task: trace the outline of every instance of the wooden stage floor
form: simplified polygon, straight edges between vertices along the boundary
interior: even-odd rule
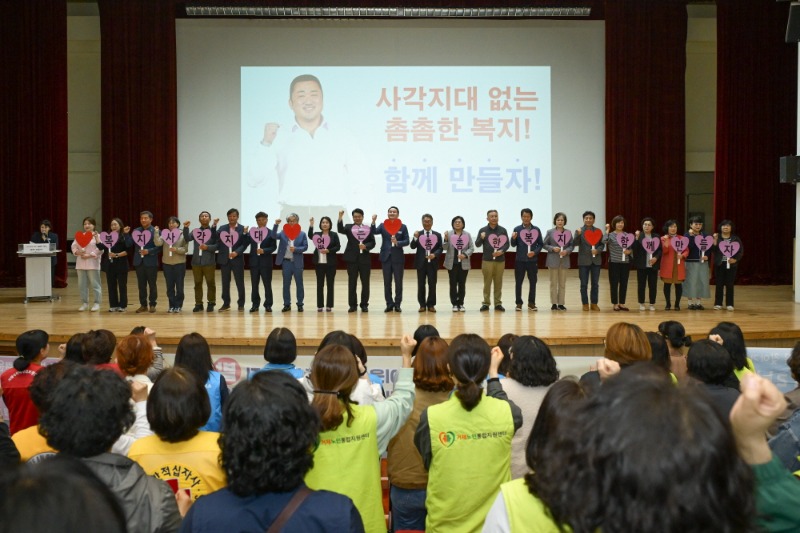
[[[236,290],[232,285],[234,309],[225,313],[193,313],[193,277],[188,271],[185,284],[187,296],[182,315],[169,314],[163,277],[159,274],[159,302],[157,314],[135,314],[137,295],[135,274],[130,273],[128,291],[130,305],[127,313],[109,313],[103,278],[103,303],[99,312],[79,312],[80,301],[75,271],[70,271],[69,288],[53,290],[61,298],[57,301],[24,303],[25,289],[0,289],[0,354],[12,354],[15,337],[25,330],[39,328],[48,331],[54,344],[63,342],[76,332],[105,328],[120,336],[127,334],[136,325],[146,325],[156,330],[161,344],[169,354],[182,335],[194,331],[202,333],[216,350],[247,355],[262,354],[265,336],[276,326],[289,327],[297,336],[301,354],[312,354],[322,337],[331,330],[342,329],[358,336],[367,347],[370,355],[394,355],[401,334],[413,332],[420,324],[433,324],[447,340],[463,332],[478,333],[491,343],[505,333],[534,334],[549,343],[555,355],[596,355],[601,348],[605,332],[611,324],[620,321],[636,322],[646,331],[655,330],[663,320],[680,320],[693,338],[702,338],[717,322],[725,320],[737,322],[753,346],[793,346],[800,337],[800,305],[793,302],[792,286],[741,286],[736,288],[736,311],[712,311],[712,301],[705,301],[706,311],[687,311],[685,298],[680,312],[664,311],[663,294],[659,291],[655,312],[638,312],[635,277],[630,282],[627,302],[630,312],[613,312],[609,299],[607,275],[602,272],[600,286],[600,312],[582,312],[576,270],[571,271],[567,284],[567,312],[550,311],[548,272],[542,268],[539,277],[537,302],[539,312],[515,312],[513,271],[507,270],[504,277],[503,303],[507,312],[479,312],[482,296],[482,278],[479,271],[470,273],[467,284],[466,313],[453,313],[449,304],[447,274],[443,269],[439,275],[437,313],[417,313],[415,270],[406,270],[404,283],[405,293],[402,313],[385,313],[381,271],[373,271],[371,278],[371,304],[369,313],[347,313],[347,275],[340,269],[335,282],[336,307],[332,313],[317,313],[316,308],[316,283],[313,271],[305,271],[306,312],[281,313],[281,273],[276,271],[273,278],[274,313],[249,313],[249,273],[245,273],[246,307],[244,313],[235,310]],[[217,272],[217,306],[222,305],[219,296],[221,285]]]

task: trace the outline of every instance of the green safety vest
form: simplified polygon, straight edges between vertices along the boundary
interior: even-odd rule
[[[485,396],[470,413],[462,407],[457,397],[453,395],[448,401],[429,407],[427,411],[430,431],[432,457],[426,501],[427,514],[426,529],[427,533],[444,532],[479,532],[502,483],[511,480],[510,468],[511,442],[514,432],[514,423],[509,404],[505,401]]]
[[[347,426],[348,415],[344,411],[344,420],[340,426],[334,430],[325,431],[320,434],[320,443],[314,454],[314,467],[305,475],[305,482],[311,489],[332,491],[347,496],[352,499],[361,516],[367,533],[385,533],[387,529],[383,507],[380,468],[377,440],[377,419],[374,407],[351,405],[354,415],[352,426]]]
[[[546,507],[541,500],[531,494],[523,477],[503,484],[501,490],[511,531],[515,533],[561,533],[556,524],[549,515]],[[572,531],[568,527],[566,531]]]

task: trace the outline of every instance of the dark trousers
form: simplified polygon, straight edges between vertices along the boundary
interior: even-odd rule
[[[402,261],[396,263],[391,260],[382,263],[385,300],[388,307],[398,307],[401,305],[403,292],[403,284],[404,266]],[[395,287],[395,297],[392,299],[392,281],[394,281]]]
[[[666,305],[670,305],[671,297],[671,287],[673,284],[669,283],[664,283],[663,293],[665,297]],[[678,306],[682,297],[682,284],[674,284],[676,290],[675,299],[675,306]]]
[[[464,304],[466,279],[470,271],[463,269],[461,261],[454,261],[452,267],[448,272],[449,276],[450,300],[452,306],[463,306]]]
[[[184,284],[186,269],[185,263],[175,264],[176,265],[167,264],[163,264],[163,270],[166,283],[167,296],[169,301],[170,308],[182,308],[184,300]]]
[[[111,308],[126,308],[128,304],[127,297],[127,284],[128,270],[117,272],[110,268],[106,273],[106,277],[109,297],[109,304]]]
[[[538,280],[538,264],[534,261],[523,262],[522,260],[515,263],[515,304],[520,305],[524,304],[522,297],[522,288],[526,275],[529,282],[529,288],[527,302],[530,305],[535,305],[536,299],[536,288]]]
[[[627,289],[630,271],[630,262],[620,263],[609,262],[608,269],[609,282],[611,295],[611,303],[615,305],[620,304],[624,305],[626,302]]]
[[[426,262],[423,267],[417,269],[417,276],[418,286],[417,297],[420,307],[434,307],[436,304],[436,289],[439,265],[437,260]],[[426,297],[426,285],[427,283],[428,292]]]
[[[579,266],[580,293],[582,304],[585,305],[590,303],[589,296],[587,292],[590,276],[591,278],[591,303],[596,304],[598,303],[598,286],[601,266],[592,264],[592,265]]]
[[[145,307],[149,304],[150,307],[155,307],[157,303],[157,278],[158,266],[146,266],[141,264],[135,267],[137,279],[140,306]],[[149,300],[148,297],[148,287],[149,289]]]
[[[361,295],[360,305],[362,309],[367,308],[369,303],[370,291],[370,265],[368,261],[347,262],[348,284],[348,303],[350,308],[354,308],[358,305],[357,290],[357,283],[360,277],[362,290]]]
[[[235,282],[238,294],[237,305],[243,308],[245,300],[244,269],[243,261],[230,261],[226,264],[221,265],[222,299],[224,305],[230,305],[231,299],[230,293],[231,273],[233,273],[233,277]]]
[[[657,296],[658,269],[652,267],[648,268],[637,269],[638,303],[643,304],[646,302],[645,297],[645,289],[649,289],[649,302],[651,305],[655,304],[656,294]]]
[[[334,308],[334,287],[333,285],[336,273],[336,265],[334,260],[327,263],[315,265],[317,285],[317,307],[321,308],[325,307],[330,308]],[[335,255],[328,256],[335,260]],[[327,284],[327,291],[325,291],[325,284]]]
[[[723,289],[725,292],[725,306],[734,306],[734,286],[738,269],[738,264],[731,265],[730,269],[726,268],[728,264],[723,263],[715,268],[716,285],[715,290],[715,305],[723,305]]]
[[[264,308],[271,308],[273,305],[273,293],[271,285],[273,273],[272,263],[268,264],[262,264],[255,266],[251,266],[251,301],[252,307],[256,308],[260,305],[261,301],[259,290],[260,283],[264,285]]]

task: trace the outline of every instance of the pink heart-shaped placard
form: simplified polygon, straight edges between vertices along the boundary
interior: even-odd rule
[[[93,238],[93,232],[76,232],[75,236],[75,240],[81,248],[86,248],[91,242]]]
[[[700,250],[705,251],[709,250],[713,245],[713,236],[709,235],[706,236],[698,235],[694,237],[695,244]]]
[[[496,250],[498,250],[505,246],[508,241],[507,236],[503,235],[491,234],[487,236],[487,242]]]
[[[731,258],[737,254],[741,248],[740,243],[735,241],[721,241],[718,247],[725,257]]]
[[[390,235],[394,236],[401,229],[402,223],[400,219],[386,219],[383,223],[384,228]]]
[[[438,237],[432,233],[428,235],[424,234],[421,234],[418,239],[421,246],[424,250],[430,251],[436,246],[438,242]]]
[[[355,225],[355,224],[351,226],[351,234],[360,242],[358,243],[363,243],[371,233],[371,229],[370,226],[364,225]]]
[[[458,234],[454,233],[449,236],[449,242],[456,250],[460,251],[467,247],[469,243],[469,239],[462,234]]]
[[[596,228],[588,228],[583,232],[584,238],[588,244],[592,246],[596,246],[600,242],[602,238],[602,231]]]
[[[681,253],[686,250],[689,244],[689,240],[688,237],[676,235],[670,238],[670,242],[672,247],[676,252]]]
[[[570,230],[565,230],[560,232],[558,231],[554,232],[553,235],[554,239],[558,245],[558,247],[563,248],[567,246],[572,239],[572,234]]]
[[[239,235],[237,231],[231,231],[223,230],[219,232],[220,239],[220,243],[225,246],[229,248],[233,248],[239,240]]]
[[[642,246],[648,253],[652,255],[659,248],[660,244],[660,239],[656,237],[644,237],[641,242]]]
[[[150,241],[152,237],[151,231],[145,230],[136,229],[132,231],[132,237],[135,245],[139,246],[140,248],[144,248]]]
[[[522,241],[529,247],[530,247],[536,242],[540,235],[538,230],[534,228],[528,229],[523,229],[519,232],[519,236]]]
[[[628,249],[631,246],[635,239],[635,237],[632,233],[621,232],[619,233],[615,233],[615,238],[620,247],[624,249]]]
[[[206,228],[204,229],[200,228],[196,228],[192,231],[192,235],[195,241],[200,244],[205,244],[211,239],[212,233],[210,229]]]
[[[181,238],[182,232],[179,228],[175,228],[173,229],[163,229],[160,234],[162,239],[166,242],[171,246],[174,246],[176,242]]]
[[[117,231],[108,232],[103,231],[99,235],[101,243],[110,249],[118,242],[119,236],[119,232]]]
[[[268,228],[264,227],[251,227],[249,230],[249,235],[252,240],[258,244],[262,242],[269,236],[269,232]]]
[[[331,240],[330,235],[322,234],[316,234],[312,236],[312,240],[316,248],[319,250],[328,249]]]
[[[295,240],[299,235],[301,231],[299,224],[287,224],[289,223],[283,225],[283,232],[289,240]]]

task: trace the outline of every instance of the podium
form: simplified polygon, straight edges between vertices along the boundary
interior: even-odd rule
[[[18,256],[25,259],[26,271],[26,296],[24,303],[31,301],[54,301],[61,298],[52,296],[52,259],[59,251],[54,243],[25,243],[18,245]]]

